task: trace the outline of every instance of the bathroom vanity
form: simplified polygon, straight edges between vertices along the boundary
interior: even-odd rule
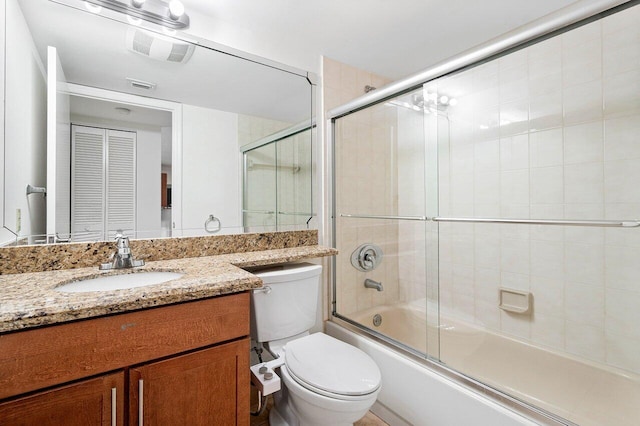
[[[50,424],[85,425],[249,424],[249,374],[249,291],[262,286],[261,279],[241,268],[262,266],[333,255],[336,250],[314,245],[267,250],[154,261],[152,256],[145,266],[133,270],[101,272],[95,267],[0,275],[0,425],[45,425]],[[182,274],[179,278],[159,284],[113,291],[69,293],[59,290],[66,283],[104,275],[140,273],[173,270]],[[166,244],[181,243],[174,239]]]
[[[23,331],[0,336],[1,398],[28,395],[0,403],[1,424],[51,424],[49,419],[64,418],[66,425],[181,424],[207,424],[214,418],[216,424],[248,424],[249,402],[249,293],[231,295]]]

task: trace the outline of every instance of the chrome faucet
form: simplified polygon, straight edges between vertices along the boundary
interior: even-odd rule
[[[131,251],[129,244],[129,238],[118,232],[115,237],[116,245],[116,251],[111,255],[109,263],[104,263],[100,265],[99,269],[102,270],[118,269],[138,267],[145,265],[144,260],[134,260]]]
[[[381,282],[378,282],[367,278],[366,280],[365,278],[364,286],[367,288],[372,288],[377,290],[378,291],[383,291],[383,286]]]

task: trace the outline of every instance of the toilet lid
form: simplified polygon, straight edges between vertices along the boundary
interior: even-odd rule
[[[379,368],[369,356],[359,349],[322,333],[316,333],[288,343],[285,347],[285,362],[288,369],[295,377],[311,387],[335,394],[352,396],[369,394],[377,390],[380,385],[381,377]]]

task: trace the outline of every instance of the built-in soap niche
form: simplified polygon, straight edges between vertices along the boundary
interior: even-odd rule
[[[533,297],[531,293],[519,290],[504,288],[499,288],[499,308],[507,312],[523,315],[530,315],[533,309]]]

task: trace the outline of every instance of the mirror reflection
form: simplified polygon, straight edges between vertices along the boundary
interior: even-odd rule
[[[311,125],[313,87],[304,72],[276,67],[218,51],[179,35],[169,35],[143,22],[132,25],[83,10],[83,1],[65,1],[66,5],[46,0],[6,0],[5,93],[5,141],[2,242],[32,243],[103,240],[121,230],[135,238],[144,238],[300,228],[306,228],[313,215],[311,199],[312,165]],[[261,150],[274,154],[256,160],[246,159]],[[220,223],[206,228],[204,223],[212,216]],[[265,173],[274,178],[272,185],[260,176]],[[272,203],[271,209],[253,207]]]

